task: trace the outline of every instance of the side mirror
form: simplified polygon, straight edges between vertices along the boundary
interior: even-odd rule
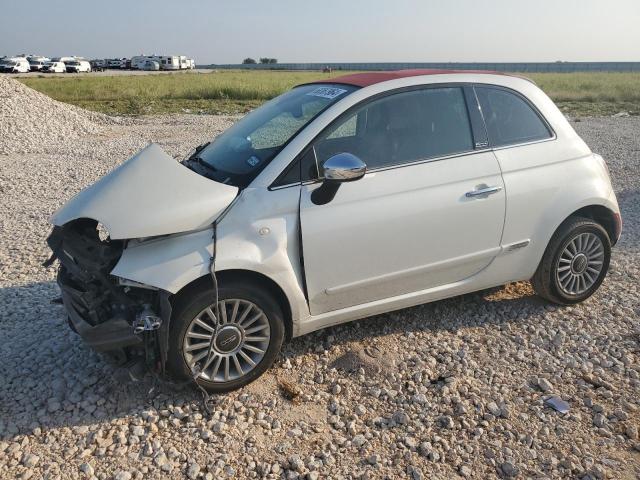
[[[317,205],[323,205],[333,200],[341,184],[341,183],[355,181],[360,179],[366,174],[366,164],[355,155],[348,153],[339,153],[327,159],[323,165],[325,179],[322,185],[311,193],[311,201]]]

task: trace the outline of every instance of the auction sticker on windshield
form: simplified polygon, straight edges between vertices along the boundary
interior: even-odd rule
[[[329,99],[333,99],[339,96],[347,91],[347,90],[339,88],[334,87],[330,87],[322,86],[324,87],[319,87],[306,94],[310,95]]]

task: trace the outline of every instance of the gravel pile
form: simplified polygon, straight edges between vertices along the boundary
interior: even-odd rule
[[[637,321],[640,315],[640,118],[586,119],[574,125],[590,145],[608,159],[625,222],[623,237],[614,252],[610,275],[593,299],[573,307],[556,307],[539,300],[525,282],[387,314],[319,332],[290,342],[270,372],[243,390],[217,398],[212,418],[203,414],[198,393],[189,387],[179,392],[151,381],[133,382],[82,344],[68,328],[62,307],[48,303],[59,294],[53,282],[54,273],[39,266],[48,253],[44,241],[49,229],[45,220],[68,197],[106,172],[153,139],[178,156],[232,124],[232,118],[209,116],[174,116],[136,119],[128,126],[106,125],[99,136],[84,136],[44,153],[0,156],[0,326],[3,340],[0,346],[0,477],[61,479],[224,478],[412,478],[542,478],[631,479],[640,476],[640,328]],[[569,402],[570,411],[564,415],[543,404],[553,394]]]
[[[55,148],[57,144],[67,142],[89,133],[99,133],[104,125],[111,125],[119,121],[102,114],[84,110],[71,105],[58,102],[45,95],[40,93],[5,75],[0,75],[0,154],[48,151]]]

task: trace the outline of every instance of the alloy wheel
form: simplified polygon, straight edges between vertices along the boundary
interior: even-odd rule
[[[239,379],[254,369],[264,358],[270,342],[270,328],[267,316],[255,303],[241,299],[226,299],[218,302],[219,319],[216,318],[215,305],[210,305],[199,313],[189,324],[183,342],[183,356],[191,371],[197,363],[201,372],[199,377],[208,381],[221,383]]]
[[[566,295],[580,295],[590,289],[597,281],[602,271],[605,254],[605,248],[599,236],[590,232],[576,234],[566,245],[559,257],[556,266],[556,279],[559,287]]]

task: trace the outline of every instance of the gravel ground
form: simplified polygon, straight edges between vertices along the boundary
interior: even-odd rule
[[[587,142],[609,162],[625,223],[623,237],[614,250],[610,274],[598,293],[582,305],[558,308],[535,298],[528,283],[519,283],[379,316],[316,333],[290,342],[272,370],[244,390],[217,397],[212,418],[203,413],[196,390],[154,386],[150,379],[135,383],[88,348],[68,329],[62,307],[49,302],[58,295],[53,272],[39,265],[49,255],[44,241],[49,229],[46,219],[66,199],[153,140],[178,156],[231,125],[232,118],[211,116],[163,116],[103,124],[93,133],[46,146],[41,153],[0,154],[0,325],[4,341],[0,343],[0,478],[91,478],[119,480],[149,478],[459,478],[637,478],[640,474],[640,365],[639,290],[640,266],[640,118],[586,119],[574,124]],[[555,393],[570,403],[570,412],[564,415],[543,406],[543,399]],[[293,400],[279,387],[285,379],[294,386]]]

